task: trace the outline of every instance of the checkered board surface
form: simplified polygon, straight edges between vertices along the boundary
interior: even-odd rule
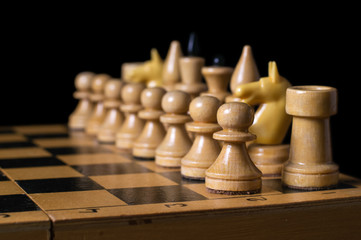
[[[15,216],[26,217],[27,222],[37,222],[45,224],[48,220],[53,224],[81,221],[94,221],[108,219],[114,219],[131,222],[138,217],[151,216],[162,216],[230,210],[246,208],[248,209],[284,205],[306,204],[312,202],[328,202],[343,201],[347,199],[361,199],[361,184],[360,180],[341,174],[340,184],[337,189],[321,191],[305,192],[287,189],[282,186],[280,179],[263,179],[262,193],[253,195],[239,195],[231,196],[208,193],[203,182],[182,179],[179,169],[163,168],[155,165],[153,161],[142,161],[133,159],[129,153],[123,152],[111,145],[99,145],[94,137],[87,136],[81,132],[69,132],[65,125],[39,125],[37,126],[21,126],[0,128],[0,225],[4,223],[1,219],[10,219]]]

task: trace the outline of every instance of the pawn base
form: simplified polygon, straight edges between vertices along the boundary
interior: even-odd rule
[[[183,165],[181,167],[181,174],[186,178],[190,179],[205,180],[205,171],[209,168],[203,168],[191,167]]]
[[[258,178],[247,180],[240,180],[222,179],[218,179],[206,176],[205,180],[205,184],[208,189],[211,189],[215,191],[215,193],[226,194],[245,194],[256,193],[260,192],[260,191],[262,187],[262,181],[260,177]]]
[[[155,158],[155,162],[158,166],[167,167],[177,168],[181,167],[181,163],[182,157],[174,157],[168,156],[156,155]]]
[[[254,190],[250,191],[231,191],[219,190],[208,188],[207,187],[207,191],[210,193],[218,194],[231,195],[247,195],[260,193],[261,189]]]

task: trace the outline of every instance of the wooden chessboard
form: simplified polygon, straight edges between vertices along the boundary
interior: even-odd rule
[[[288,189],[282,186],[280,179],[275,178],[263,179],[262,193],[253,195],[223,195],[207,193],[203,182],[182,179],[179,169],[162,168],[155,165],[153,161],[134,160],[129,153],[123,152],[111,145],[99,145],[95,139],[80,132],[69,132],[65,125],[40,125],[36,126],[0,127],[0,239],[150,239],[239,239],[243,237],[261,239],[359,239],[361,235],[361,180],[341,174],[339,187],[331,190],[307,192]]]

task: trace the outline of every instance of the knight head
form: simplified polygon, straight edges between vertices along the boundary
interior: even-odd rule
[[[251,105],[265,103],[273,101],[277,101],[279,98],[284,96],[287,88],[290,84],[287,79],[286,79],[279,74],[276,62],[270,61],[268,65],[268,77],[262,77],[259,81],[238,85],[234,94],[234,95],[242,100],[242,102],[245,102]]]

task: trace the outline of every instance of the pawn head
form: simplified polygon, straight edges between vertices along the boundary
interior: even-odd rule
[[[217,111],[220,106],[221,103],[219,99],[215,97],[211,96],[200,96],[193,99],[189,107],[190,114],[194,122],[199,122],[216,123],[217,121]]]
[[[141,104],[142,104],[144,108],[161,110],[161,103],[163,95],[167,92],[162,88],[160,87],[150,87],[152,88],[147,88],[142,91],[141,96]]]
[[[253,108],[248,105],[248,104],[240,102],[231,102],[229,103],[224,104],[218,109],[217,116],[217,120],[220,126],[224,129],[243,131],[247,132],[249,127],[252,125],[254,118],[254,112]]]
[[[174,91],[167,92],[163,97],[162,102],[162,106],[163,110],[167,113],[182,114],[186,114],[189,108],[189,105],[191,101],[191,96],[187,93],[183,91],[178,90],[174,90]]]
[[[77,75],[75,79],[75,86],[78,91],[84,91],[89,90],[89,89],[91,86],[92,80],[95,74],[91,72],[82,72],[78,74]]]

